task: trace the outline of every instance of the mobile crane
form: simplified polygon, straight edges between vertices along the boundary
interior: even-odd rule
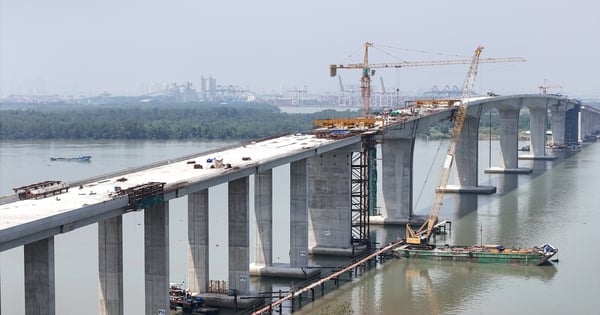
[[[467,110],[468,101],[471,96],[474,82],[477,72],[478,64],[480,61],[480,55],[484,46],[478,46],[474,53],[468,73],[464,83],[462,99],[454,114],[454,125],[447,153],[441,173],[439,182],[432,204],[430,212],[427,219],[416,232],[407,223],[406,230],[406,243],[413,245],[427,244],[438,222],[438,215],[445,195],[444,190],[448,181],[451,167],[453,163],[459,137],[462,131]]]

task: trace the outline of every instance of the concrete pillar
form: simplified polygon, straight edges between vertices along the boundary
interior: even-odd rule
[[[382,153],[382,184],[383,206],[381,212],[383,218],[387,221],[402,221],[406,222],[409,217],[412,216],[413,200],[413,155],[415,139],[392,139],[386,138],[381,145]],[[374,223],[373,218],[370,222]]]
[[[308,192],[308,222],[309,233],[308,244],[312,251],[323,249],[351,249],[351,173],[352,151],[347,148],[323,153],[307,160]]]
[[[188,287],[191,292],[198,293],[203,293],[208,291],[209,272],[209,223],[208,188],[188,195]]]
[[[530,152],[532,153],[534,158],[540,156],[545,156],[546,136],[546,129],[547,111],[544,107],[540,109],[530,109]]]
[[[308,204],[307,193],[308,189],[307,180],[307,163],[306,159],[290,163],[290,267],[295,268],[308,267]]]
[[[150,208],[144,210],[144,233],[145,251],[144,255],[145,259],[145,315],[151,315],[158,314],[162,310],[169,313],[169,226],[169,216],[168,211],[169,207],[168,203],[164,203],[157,206]]]
[[[566,112],[560,108],[559,110],[553,109],[551,112],[552,116],[551,117],[552,125],[551,123],[552,135],[552,143],[555,145],[560,145],[565,143],[565,120]]]
[[[455,158],[455,162],[457,173],[457,184],[461,187],[478,187],[478,169],[479,117],[475,116],[466,116],[464,121],[463,128],[457,143]]]
[[[511,110],[499,110],[500,128],[501,135],[500,135],[501,157],[501,166],[505,169],[518,169],[518,126],[519,110],[509,109]]]
[[[273,241],[273,229],[272,224],[273,218],[272,199],[273,201],[272,190],[272,170],[271,169],[255,174],[255,197],[254,199],[255,203],[254,207],[256,222],[256,245],[255,266],[272,266]]]
[[[99,315],[120,315],[124,314],[123,291],[123,244],[122,221],[122,216],[118,216],[113,218],[98,222],[98,238],[99,260]]]
[[[24,245],[24,265],[25,299],[25,315],[55,315],[55,275],[54,252],[54,238],[50,237],[45,239]]]
[[[228,197],[229,247],[229,288],[237,291],[237,294],[246,294],[249,290],[249,199],[249,180],[247,176],[228,183]]]

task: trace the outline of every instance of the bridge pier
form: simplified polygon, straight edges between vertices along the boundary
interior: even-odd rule
[[[383,205],[381,209],[381,215],[369,217],[372,224],[406,224],[412,215],[413,179],[413,154],[415,138],[397,138],[393,139],[388,138],[381,144],[382,156],[382,183]]]
[[[256,222],[256,252],[254,266],[259,268],[272,265],[273,245],[273,228],[272,223],[273,219],[272,192],[272,169],[268,169],[255,175],[255,183],[254,187],[255,191],[254,196],[255,205],[254,207]]]
[[[308,170],[307,159],[292,162],[290,166],[290,268],[304,268],[308,267],[308,197],[308,181],[307,176]]]
[[[352,146],[348,146],[343,148],[328,152],[308,159],[308,197],[309,248],[312,254],[346,255],[352,255],[351,230],[351,185],[352,152],[358,148]]]
[[[249,200],[248,196],[249,190],[249,179],[247,176],[228,182],[228,224],[229,244],[228,248],[229,260],[229,289],[234,290],[236,294],[245,294],[249,292]]]
[[[519,159],[528,160],[553,160],[557,158],[555,155],[546,155],[546,130],[547,112],[547,108],[533,108],[529,107],[530,117],[530,151],[532,154],[519,155]]]
[[[123,244],[122,221],[122,215],[102,221],[98,222],[98,238],[99,260],[99,315],[124,315],[123,290]]]
[[[188,198],[188,289],[194,293],[204,293],[208,291],[209,271],[209,210],[208,201],[209,203],[208,188],[203,190],[189,194]]]
[[[532,168],[518,168],[518,130],[519,108],[513,109],[500,108],[499,110],[500,128],[501,132],[500,137],[501,157],[500,161],[501,165],[500,167],[493,167],[483,170],[487,173],[501,173],[524,174],[532,173]]]
[[[55,270],[54,247],[54,237],[51,237],[30,243],[24,245],[24,267],[25,289],[25,315],[55,315]]]
[[[448,193],[464,193],[487,194],[491,194],[496,192],[496,186],[478,186],[478,176],[479,130],[479,116],[467,115],[464,120],[463,129],[458,140],[455,158],[455,163],[457,174],[457,184],[449,185],[441,189]]]
[[[144,238],[145,290],[145,315],[151,315],[159,314],[159,310],[169,311],[170,304],[169,299],[169,205],[167,201],[151,208],[144,209]]]

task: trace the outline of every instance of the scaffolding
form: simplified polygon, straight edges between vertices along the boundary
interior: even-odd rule
[[[374,134],[364,134],[362,140],[361,152],[352,152],[351,179],[351,221],[352,237],[351,242],[354,247],[359,246],[366,246],[367,250],[371,248],[370,240],[369,221],[369,215],[374,212],[374,208],[376,204],[376,143]]]

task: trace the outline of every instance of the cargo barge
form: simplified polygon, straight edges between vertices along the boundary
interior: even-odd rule
[[[558,249],[550,244],[545,244],[530,248],[506,248],[500,245],[481,245],[465,246],[449,245],[439,246],[428,244],[418,245],[408,244],[404,244],[394,249],[401,257],[441,261],[456,261],[476,263],[497,263],[523,265],[541,265],[548,264],[551,258],[558,253]]]

